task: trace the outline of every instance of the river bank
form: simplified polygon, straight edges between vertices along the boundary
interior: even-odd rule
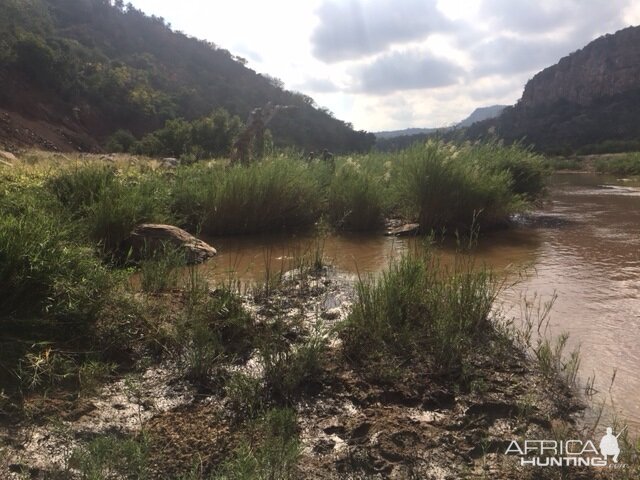
[[[288,344],[285,363],[295,365],[300,359],[294,354],[309,347],[311,338],[321,342],[310,364],[308,356],[303,376],[269,356],[279,370],[272,380],[263,354],[253,352],[240,362],[233,361],[214,375],[224,382],[195,381],[186,374],[181,359],[138,369],[105,385],[93,394],[67,401],[53,397],[33,421],[26,418],[3,430],[5,445],[3,466],[13,479],[26,472],[33,478],[81,478],[89,472],[120,472],[135,478],[227,478],[220,466],[227,465],[229,478],[243,478],[238,472],[243,468],[277,468],[276,478],[540,478],[540,470],[518,467],[518,458],[504,454],[512,438],[554,438],[575,430],[575,420],[583,405],[577,396],[560,378],[562,371],[544,372],[515,343],[503,324],[487,324],[482,336],[484,347],[465,355],[464,372],[436,370],[427,358],[374,369],[345,357],[341,328],[358,300],[353,283],[325,268],[316,272],[294,271],[272,286],[271,292],[253,292],[242,297],[244,306],[262,329],[277,322],[278,338]],[[263,442],[270,434],[261,423],[276,404],[292,412],[291,432],[278,440],[278,452],[270,452]],[[589,472],[577,469],[570,478],[591,478]],[[271,382],[270,393],[255,391]],[[114,452],[124,456],[125,462],[113,458]],[[238,453],[248,449],[249,460]],[[100,439],[112,442],[100,446]]]

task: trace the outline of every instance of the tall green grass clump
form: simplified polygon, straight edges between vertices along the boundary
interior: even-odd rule
[[[112,187],[116,180],[117,171],[113,166],[96,163],[86,163],[77,165],[64,169],[49,179],[45,185],[67,209],[76,215],[86,214],[86,209],[98,200],[103,192]]]
[[[327,215],[330,222],[335,228],[344,230],[357,231],[371,230],[381,225],[383,217],[383,208],[384,192],[381,186],[381,180],[362,170],[357,163],[347,162],[339,168],[330,185],[328,195]]]
[[[595,163],[595,168],[598,173],[607,173],[621,175],[640,175],[640,152],[636,152],[620,157],[599,158]]]
[[[89,238],[93,241],[99,243],[106,253],[118,252],[121,242],[127,238],[136,225],[147,222],[165,223],[170,220],[167,212],[169,189],[166,181],[152,174],[148,174],[139,178],[121,180],[104,189],[87,210],[87,214],[84,220]]]
[[[180,274],[179,268],[187,265],[186,256],[183,250],[166,243],[151,252],[145,252],[144,258],[140,263],[140,285],[143,291],[149,293],[158,293],[178,286]]]
[[[505,146],[501,143],[495,142],[467,144],[456,148],[458,158],[463,162],[474,164],[479,168],[495,174],[508,173],[510,180],[510,190],[515,194],[519,195],[528,200],[534,200],[544,192],[546,175],[544,159],[539,155],[517,143]]]
[[[54,194],[70,217],[76,230],[83,236],[88,243],[99,244],[102,250],[109,256],[117,253],[122,241],[127,238],[135,226],[144,222],[163,222],[168,220],[168,201],[171,181],[154,172],[131,169],[119,171],[114,167],[97,163],[89,163],[63,169],[50,178],[45,184],[46,189]]]
[[[149,478],[149,460],[148,456],[149,442],[143,435],[140,439],[126,438],[121,438],[114,435],[97,437],[90,442],[75,449],[70,457],[70,463],[81,475],[83,479],[99,480],[115,478],[127,478],[144,479]]]
[[[418,221],[424,231],[443,228],[457,230],[465,230],[475,224],[487,227],[494,227],[505,222],[510,214],[522,205],[521,198],[512,191],[512,175],[506,171],[494,171],[481,163],[469,161],[465,158],[458,158],[456,147],[438,142],[429,142],[426,144],[416,145],[401,153],[393,181],[397,206],[406,218]]]
[[[308,226],[314,223],[319,216],[322,197],[318,186],[307,165],[297,160],[285,158],[275,158],[245,166],[237,166],[224,169],[200,165],[180,170],[173,193],[173,208],[176,215],[210,235],[247,234],[279,231]]]
[[[424,360],[433,365],[436,370],[452,371],[463,367],[465,354],[482,343],[488,332],[491,307],[496,295],[496,285],[491,274],[485,271],[475,271],[469,261],[461,258],[451,267],[443,267],[430,252],[416,251],[407,254],[398,260],[392,262],[388,270],[376,279],[367,279],[358,281],[356,301],[341,333],[347,357],[357,363],[373,365],[393,363],[415,360]]]
[[[251,316],[245,309],[239,296],[228,286],[224,286],[211,293],[206,282],[198,278],[194,271],[187,292],[186,304],[176,334],[177,348],[181,350],[186,376],[196,383],[205,384],[209,381],[222,361],[246,357],[253,347],[256,339],[255,325]]]
[[[295,411],[288,409],[272,409],[265,413],[252,429],[257,440],[253,442],[243,441],[235,450],[230,457],[210,478],[214,480],[243,480],[256,479],[265,480],[272,479],[285,480],[297,478],[296,465],[301,452],[301,443],[298,437],[298,429]]]
[[[68,227],[53,212],[28,206],[18,216],[5,211],[0,216],[0,317],[5,316],[18,318],[43,316],[55,318],[64,323],[76,324],[89,322],[100,308],[108,292],[115,282],[115,278],[93,254],[91,249],[73,242]]]

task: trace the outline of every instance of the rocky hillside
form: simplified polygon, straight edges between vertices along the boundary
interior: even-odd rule
[[[592,104],[598,98],[610,96],[637,89],[640,85],[640,27],[630,27],[613,34],[609,34],[595,40],[582,49],[560,60],[558,64],[545,69],[534,76],[527,84],[520,102],[524,108],[532,108],[548,105],[561,101],[572,103],[584,106]]]
[[[597,39],[534,76],[526,85],[522,97],[515,106],[506,108],[497,119],[477,123],[469,127],[465,136],[472,139],[496,135],[509,142],[518,141],[533,145],[537,150],[550,153],[594,153],[633,150],[640,148],[640,47],[640,27],[630,27]]]
[[[312,99],[304,94],[285,90],[281,81],[248,68],[246,60],[213,43],[199,40],[174,30],[161,18],[150,16],[121,1],[99,0],[0,0],[0,149],[34,145],[43,148],[65,150],[99,150],[113,133],[122,128],[138,138],[163,126],[167,120],[178,118],[193,120],[205,117],[220,107],[244,121],[253,109],[269,102],[293,107],[275,118],[270,125],[276,145],[312,150],[326,148],[336,152],[367,150],[374,142],[374,135],[354,131],[351,125],[335,118],[328,110],[318,107]]]

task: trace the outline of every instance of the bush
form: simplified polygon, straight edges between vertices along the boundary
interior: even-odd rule
[[[365,172],[360,171],[357,164],[347,163],[339,168],[330,185],[327,208],[329,220],[335,228],[354,231],[375,229],[382,223],[383,202],[383,192],[380,184],[380,180]]]
[[[45,85],[50,82],[56,83],[54,74],[55,70],[55,58],[54,51],[40,38],[29,34],[20,39],[14,44],[13,49],[15,57],[15,65],[23,72],[28,75],[31,80]]]
[[[595,163],[595,168],[598,173],[607,173],[621,175],[640,175],[640,153],[633,153],[620,157],[604,158],[598,159]]]
[[[120,129],[115,132],[107,141],[105,147],[108,152],[122,153],[123,152],[131,152],[137,141],[131,132],[127,130]]]
[[[458,230],[467,230],[475,223],[484,226],[493,227],[505,222],[510,214],[522,205],[520,199],[511,189],[512,183],[511,173],[504,171],[496,172],[479,162],[469,161],[467,154],[458,159],[455,147],[431,141],[425,145],[417,145],[401,153],[397,168],[397,173],[393,180],[397,205],[403,212],[406,218],[417,219],[424,231],[444,228]]]
[[[46,186],[57,198],[62,204],[74,214],[79,215],[86,214],[86,209],[96,202],[105,189],[112,187],[116,180],[116,169],[111,166],[94,163],[86,163],[88,164],[77,165],[63,170],[46,182]]]
[[[489,327],[488,319],[496,293],[496,289],[491,275],[484,271],[474,271],[473,265],[461,260],[457,261],[451,270],[442,267],[430,253],[419,251],[410,253],[391,264],[388,270],[377,279],[359,281],[356,288],[357,296],[352,311],[346,321],[341,334],[347,356],[357,363],[373,365],[392,362],[396,359],[429,361],[438,370],[460,369],[464,362],[465,354],[480,345]]]
[[[212,235],[247,234],[279,231],[308,226],[319,218],[321,203],[321,194],[318,186],[306,165],[293,159],[277,158],[245,166],[237,166],[226,169],[197,165],[181,169],[178,173],[173,194],[173,212],[189,226],[198,226],[203,232]]]
[[[76,244],[70,241],[67,228],[58,218],[46,211],[28,210],[18,217],[10,214],[0,216],[0,314],[12,316],[46,315],[55,317],[59,322],[75,324],[86,324],[93,321],[115,281],[113,276],[93,254],[91,249]]]
[[[220,108],[210,115],[190,122],[180,118],[167,121],[163,128],[147,135],[133,148],[138,153],[150,156],[170,156],[174,157],[191,156],[198,158],[209,158],[225,156],[230,154],[233,143],[242,128],[242,123],[237,116],[233,117],[225,110]]]

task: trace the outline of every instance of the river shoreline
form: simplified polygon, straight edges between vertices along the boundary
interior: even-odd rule
[[[353,299],[353,283],[328,271],[304,277],[296,272],[289,275],[269,296],[245,296],[245,307],[261,322],[271,322],[275,316],[286,319],[283,335],[296,339],[319,329],[329,342],[322,377],[305,387],[302,396],[294,402],[302,450],[296,466],[297,478],[540,478],[538,470],[519,467],[517,458],[504,453],[513,438],[543,439],[574,431],[583,406],[576,393],[560,381],[543,376],[530,357],[513,345],[504,350],[504,338],[497,334],[493,341],[501,343],[499,358],[480,354],[471,361],[472,374],[465,388],[448,381],[446,376],[430,374],[425,365],[404,365],[401,376],[388,382],[373,378],[345,361],[333,327],[343,320],[350,310]],[[18,472],[30,472],[31,478],[72,478],[74,469],[69,456],[75,445],[92,438],[112,434],[137,437],[142,432],[151,439],[149,449],[151,478],[168,478],[190,469],[198,457],[207,470],[228,456],[248,428],[230,417],[229,399],[217,388],[202,392],[186,383],[177,365],[164,364],[139,372],[135,389],[122,378],[106,385],[94,396],[56,405],[54,397],[41,420],[34,423],[26,419],[10,428],[3,427],[3,439],[11,439],[9,453],[5,452],[4,473],[19,479]],[[252,370],[252,358],[234,368]],[[587,472],[577,469],[573,478],[589,478]],[[70,477],[47,477],[56,473]]]

